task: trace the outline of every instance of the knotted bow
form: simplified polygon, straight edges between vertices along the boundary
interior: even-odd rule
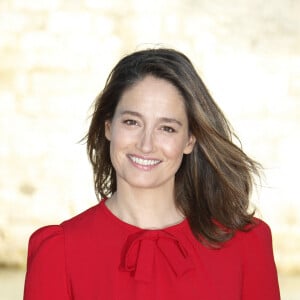
[[[154,257],[159,252],[162,254],[177,277],[180,277],[188,271],[194,268],[193,263],[186,250],[176,237],[165,231],[145,230],[129,236],[124,246],[120,268],[121,270],[130,272],[135,279],[148,282],[152,279],[153,275]]]

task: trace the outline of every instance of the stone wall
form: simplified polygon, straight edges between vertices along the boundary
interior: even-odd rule
[[[241,139],[245,150],[265,166],[265,179],[253,199],[259,210],[259,215],[271,225],[273,231],[275,252],[278,267],[281,272],[300,272],[300,206],[298,199],[298,189],[300,110],[300,24],[299,20],[300,2],[291,0],[227,0],[146,1],[138,0],[51,0],[1,0],[0,5],[0,253],[0,265],[25,265],[28,238],[31,232],[42,225],[59,222],[96,203],[93,188],[91,170],[86,157],[84,145],[78,142],[84,135],[88,125],[89,107],[103,86],[108,72],[121,56],[134,50],[160,44],[183,51],[192,59],[216,100],[228,116]]]

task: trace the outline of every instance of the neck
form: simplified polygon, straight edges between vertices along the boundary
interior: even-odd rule
[[[134,189],[126,187],[121,187],[119,186],[117,191],[111,198],[107,200],[106,204],[113,214],[114,214],[120,219],[125,222],[144,229],[159,229],[174,225],[182,221],[183,217],[182,213],[176,208],[173,189],[169,191],[165,189],[146,190],[144,189]]]

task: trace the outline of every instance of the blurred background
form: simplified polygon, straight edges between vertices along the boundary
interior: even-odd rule
[[[284,300],[300,299],[300,204],[298,197],[300,162],[299,158],[300,148],[300,1],[294,0],[213,0],[166,0],[162,1],[126,0],[0,0],[0,277],[0,295],[3,300],[22,299],[28,239],[32,232],[42,225],[58,223],[97,203],[94,195],[91,169],[86,156],[85,145],[78,142],[86,133],[89,122],[90,107],[97,94],[101,91],[109,71],[122,56],[136,50],[158,46],[172,47],[185,53],[190,57],[217,102],[228,117],[240,138],[245,152],[262,163],[265,169],[262,185],[255,190],[252,201],[258,208],[257,215],[270,224],[273,234],[274,252],[279,275],[282,296]]]

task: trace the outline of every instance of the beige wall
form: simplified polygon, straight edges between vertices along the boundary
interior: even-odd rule
[[[216,100],[232,122],[243,143],[244,149],[266,167],[264,186],[254,196],[254,200],[259,209],[259,215],[270,224],[273,231],[276,260],[280,272],[300,272],[300,206],[298,198],[299,175],[300,87],[300,2],[291,0],[226,0],[147,1],[137,0],[51,0],[2,0],[0,4],[0,239],[0,265],[25,265],[27,241],[31,232],[41,225],[59,222],[96,203],[93,190],[91,170],[86,157],[84,145],[77,143],[83,136],[88,124],[88,110],[94,98],[101,89],[109,71],[116,61],[124,54],[153,44],[162,44],[185,52],[194,62]]]

